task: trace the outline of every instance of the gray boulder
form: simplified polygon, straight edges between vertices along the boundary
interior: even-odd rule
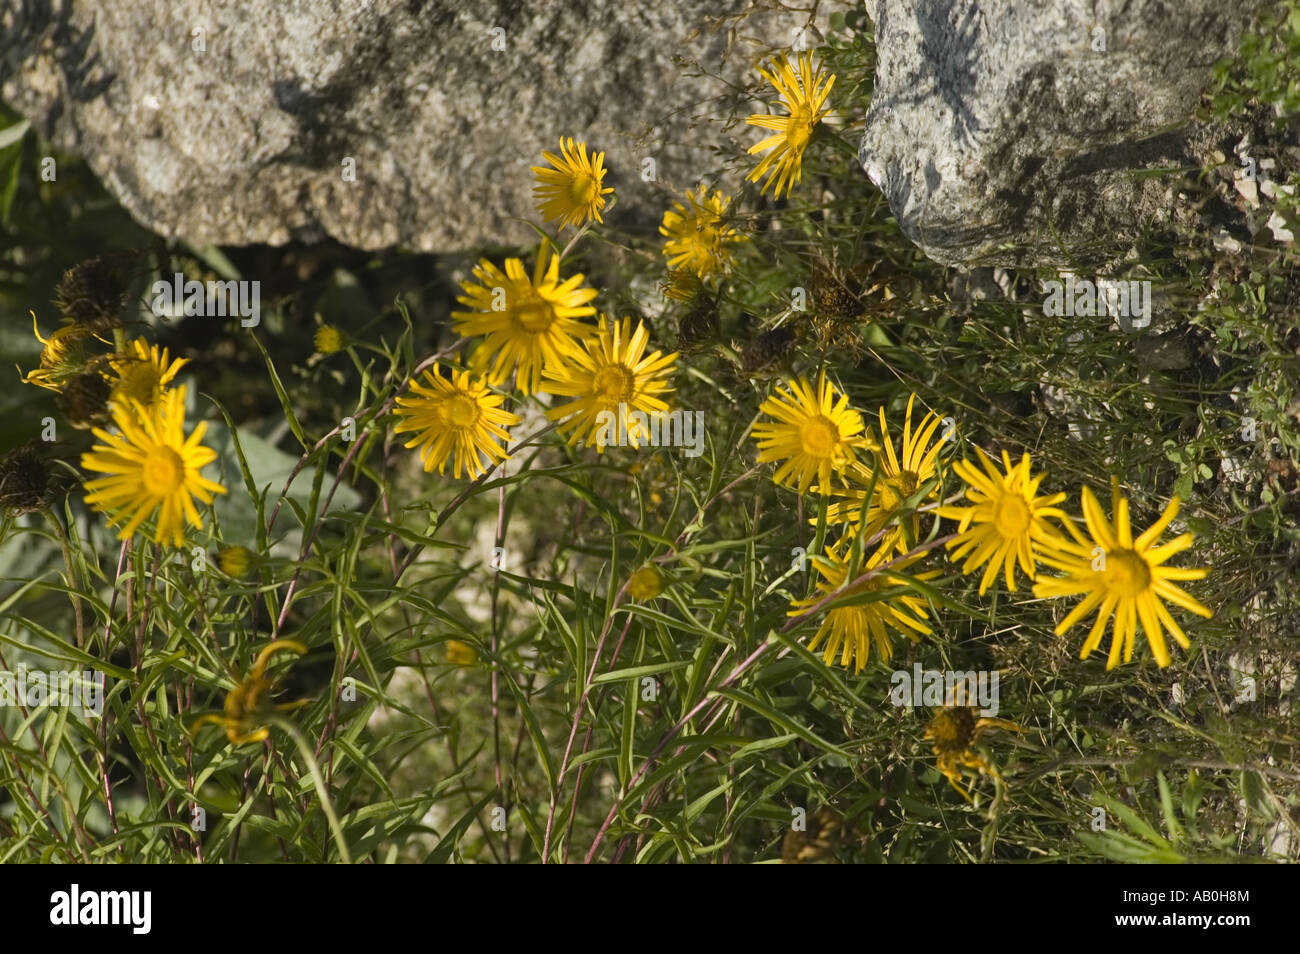
[[[1199,166],[1224,130],[1190,121],[1215,60],[1234,50],[1258,0],[869,0],[877,47],[876,87],[860,150],[860,163],[885,195],[905,234],[939,262],[1022,265],[1097,263],[1150,222],[1169,221],[1177,201],[1169,177],[1133,175],[1133,170]]]
[[[770,46],[787,46],[804,21],[791,12],[750,12],[750,0],[691,0],[651,5],[602,0],[526,3],[521,0],[117,0],[0,0],[0,95],[60,146],[84,156],[115,197],[142,223],[165,235],[218,244],[280,243],[326,237],[367,250],[401,243],[428,252],[527,240],[533,233],[515,218],[535,218],[530,167],[565,134],[606,151],[607,183],[618,189],[618,220],[654,226],[664,207],[663,186],[686,189],[717,163],[710,148],[733,144],[713,117],[747,99],[739,87],[757,80],[751,69]]]

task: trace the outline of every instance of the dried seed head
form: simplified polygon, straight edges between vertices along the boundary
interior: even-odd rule
[[[17,516],[48,506],[67,493],[71,486],[71,479],[55,471],[38,441],[31,441],[0,456],[0,511],[9,516]]]
[[[792,326],[786,325],[760,334],[745,347],[742,356],[742,369],[750,374],[770,368],[789,355],[796,341],[796,333]]]
[[[782,843],[782,860],[783,864],[837,863],[834,851],[842,833],[843,821],[837,814],[827,808],[822,808],[806,817],[806,831],[799,831],[793,828],[787,831]]]
[[[851,278],[839,276],[828,268],[819,268],[814,270],[810,291],[812,310],[819,315],[832,318],[856,317],[862,310],[859,291]]]
[[[121,313],[127,302],[134,255],[128,252],[114,252],[90,258],[65,272],[56,289],[55,302],[64,315],[76,323],[96,333],[122,326]]]
[[[678,348],[682,351],[687,351],[701,346],[716,338],[720,328],[719,314],[716,302],[710,295],[700,295],[694,299],[690,308],[679,320],[678,329],[679,337]]]

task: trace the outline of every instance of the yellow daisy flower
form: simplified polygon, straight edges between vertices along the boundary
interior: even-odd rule
[[[943,439],[931,444],[942,419],[933,412],[927,412],[915,430],[912,426],[913,408],[916,395],[911,394],[907,406],[901,444],[896,455],[883,406],[879,410],[879,431],[883,453],[877,452],[878,473],[872,500],[867,508],[866,523],[860,531],[867,540],[894,522],[903,503],[921,487],[937,475],[937,458],[945,443]],[[872,468],[862,463],[856,463],[847,469],[845,477],[849,489],[834,491],[835,495],[846,499],[827,508],[828,523],[860,524],[867,488],[871,485]],[[887,533],[882,543],[896,547],[900,553],[907,550],[906,538],[900,526]],[[937,485],[918,503],[922,504],[937,499]],[[912,538],[919,534],[920,518],[912,515]]]
[[[662,249],[671,270],[688,270],[704,281],[730,271],[734,265],[734,256],[729,246],[748,239],[723,221],[732,199],[719,190],[711,192],[702,184],[695,191],[686,193],[686,204],[676,200],[672,209],[665,212],[658,232],[666,238]]]
[[[668,406],[659,396],[671,390],[666,380],[672,373],[678,353],[663,356],[659,350],[645,356],[650,333],[640,321],[633,332],[630,317],[613,324],[602,314],[597,337],[587,341],[585,353],[575,355],[564,367],[548,371],[542,388],[550,394],[577,399],[547,410],[547,418],[562,421],[560,432],[569,434],[569,444],[576,443],[579,439],[603,452],[605,442],[602,438],[611,436],[608,425],[639,411],[648,416],[667,411]],[[635,448],[644,437],[637,421],[628,419],[627,444]],[[601,415],[607,413],[614,416],[601,421]]]
[[[596,290],[580,287],[585,276],[578,274],[560,282],[558,257],[552,257],[549,242],[543,240],[531,280],[519,258],[506,259],[504,271],[485,259],[474,268],[475,282],[462,282],[463,295],[456,300],[473,311],[452,313],[456,333],[468,336],[486,336],[471,355],[470,364],[480,374],[487,368],[488,385],[503,384],[513,370],[518,370],[517,385],[525,395],[538,391],[543,369],[558,365],[582,352],[577,343],[596,330],[576,319],[595,314],[596,309],[588,303],[597,296]]]
[[[274,640],[261,651],[247,677],[239,681],[225,698],[222,715],[208,714],[197,719],[190,727],[191,735],[202,725],[213,724],[222,725],[231,744],[240,744],[264,741],[269,735],[269,728],[259,725],[258,713],[270,711],[287,711],[309,704],[309,699],[267,707],[262,701],[262,696],[271,687],[265,671],[271,657],[278,652],[290,651],[300,655],[307,653],[307,647],[300,642],[289,640]]]
[[[136,339],[129,343],[125,352],[109,357],[109,363],[114,376],[107,378],[112,386],[112,400],[119,402],[135,401],[146,407],[153,407],[188,359],[171,360],[168,349],[148,345],[143,339]]]
[[[1013,468],[1009,454],[1003,450],[1002,457],[1005,472],[1001,474],[983,450],[976,447],[983,471],[967,460],[955,462],[952,469],[968,484],[965,494],[974,506],[947,506],[938,508],[939,515],[959,521],[958,537],[946,544],[954,560],[966,559],[960,570],[965,576],[987,562],[979,587],[979,595],[983,595],[1002,569],[1009,592],[1016,592],[1016,564],[1031,580],[1035,578],[1037,547],[1059,540],[1060,534],[1046,518],[1066,519],[1066,514],[1055,506],[1066,499],[1065,492],[1037,497],[1037,491],[1046,473],[1031,477],[1029,454],[1025,454]]]
[[[394,429],[395,433],[412,432],[416,435],[403,446],[408,448],[418,446],[425,472],[431,472],[436,465],[440,475],[454,453],[453,476],[459,480],[463,472],[472,479],[484,471],[483,457],[492,467],[509,456],[498,441],[509,441],[509,433],[504,429],[519,423],[519,417],[501,407],[504,397],[491,393],[483,382],[471,378],[468,371],[453,371],[451,379],[443,377],[437,364],[433,369],[424,371],[424,383],[412,381],[409,394],[397,397],[395,413],[403,419]]]
[[[787,196],[792,186],[800,181],[803,153],[813,134],[814,128],[830,111],[825,104],[836,77],[824,73],[820,66],[814,68],[810,51],[799,53],[797,75],[785,55],[777,57],[769,71],[760,68],[759,72],[776,90],[789,114],[785,116],[757,114],[748,117],[745,123],[774,131],[772,135],[749,148],[748,154],[768,153],[747,177],[747,181],[757,181],[766,175],[767,179],[759,189],[764,191],[775,182],[774,197],[780,198],[783,188]]]
[[[534,194],[540,203],[538,207],[546,222],[558,221],[561,229],[567,226],[579,227],[592,220],[603,224],[601,213],[606,204],[605,196],[614,192],[612,187],[601,188],[605,173],[603,152],[588,155],[586,144],[562,137],[560,141],[561,155],[544,150],[543,157],[553,168],[534,166],[530,168],[539,183],[534,187]]]
[[[183,545],[185,523],[197,528],[202,525],[192,497],[209,504],[214,494],[227,492],[220,485],[201,476],[200,470],[218,457],[215,451],[201,445],[207,422],[199,422],[187,439],[183,434],[185,391],[184,386],[165,392],[156,405],[149,407],[131,398],[112,405],[112,416],[118,435],[96,427],[91,431],[100,442],[80,458],[83,469],[109,475],[85,483],[87,505],[108,516],[110,524],[125,523],[117,536],[122,540],[130,539],[145,520],[157,514],[154,542]]]
[[[1054,548],[1044,550],[1041,561],[1068,574],[1061,578],[1042,578],[1032,589],[1039,598],[1088,594],[1055,628],[1056,635],[1062,635],[1096,608],[1098,614],[1079,656],[1084,660],[1100,643],[1111,615],[1115,618],[1106,670],[1118,665],[1122,648],[1125,663],[1131,660],[1139,622],[1159,667],[1169,666],[1171,658],[1164,635],[1166,628],[1182,648],[1190,649],[1190,641],[1161,601],[1166,600],[1208,619],[1213,612],[1172,582],[1205,578],[1208,568],[1176,568],[1163,565],[1172,557],[1193,544],[1193,535],[1187,532],[1158,547],[1154,542],[1178,514],[1179,500],[1174,496],[1157,521],[1134,539],[1129,520],[1129,501],[1120,495],[1117,480],[1112,484],[1112,508],[1115,518],[1114,526],[1108,521],[1091,489],[1085,486],[1081,494],[1084,517],[1091,539],[1086,538],[1067,517],[1065,526],[1073,540],[1062,539]]]
[[[933,741],[932,751],[936,758],[936,768],[967,801],[973,800],[968,790],[960,784],[963,767],[974,769],[981,775],[987,774],[1000,779],[998,772],[974,746],[985,732],[995,729],[1004,729],[1019,732],[1024,730],[1014,723],[1001,719],[980,717],[975,707],[951,705],[951,699],[949,704],[936,710],[935,714],[924,735],[924,739]]]
[[[773,422],[761,422],[754,425],[753,434],[759,446],[758,463],[783,460],[774,476],[775,483],[796,487],[801,494],[816,480],[824,490],[830,487],[833,474],[840,476],[856,462],[855,450],[872,448],[860,412],[849,407],[848,395],[840,394],[821,372],[815,389],[805,378],[788,381],[789,392],[780,388],[762,403],[759,411],[777,419]]]
[[[855,672],[860,672],[866,667],[873,641],[882,660],[888,664],[894,653],[890,630],[901,633],[914,641],[933,632],[924,621],[929,618],[925,598],[914,593],[902,593],[868,602],[831,608],[807,648],[813,652],[824,642],[823,661],[830,666],[838,654],[840,666],[855,665]],[[812,559],[819,576],[816,595],[806,599],[792,602],[788,616],[800,615],[832,593],[843,595],[877,592],[911,584],[909,580],[898,574],[920,560],[922,555],[905,559],[889,569],[877,572],[862,582],[841,590],[849,573],[847,536],[836,545],[826,548],[826,557]],[[893,553],[882,546],[861,563],[863,572],[878,568],[889,560]],[[939,570],[914,574],[916,579],[929,580],[939,575]]]

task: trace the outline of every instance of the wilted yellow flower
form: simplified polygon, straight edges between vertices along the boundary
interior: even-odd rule
[[[222,715],[206,714],[195,721],[190,728],[191,735],[203,724],[217,724],[223,727],[231,744],[239,744],[263,741],[269,736],[269,728],[259,724],[258,715],[269,711],[287,711],[309,704],[309,699],[267,707],[262,698],[270,686],[270,681],[264,676],[269,659],[278,652],[290,651],[301,655],[307,653],[307,646],[293,640],[274,640],[260,652],[248,676],[239,682],[226,696]]]
[[[1106,669],[1111,670],[1119,663],[1122,649],[1124,663],[1131,660],[1139,622],[1159,667],[1169,666],[1171,658],[1164,634],[1166,629],[1185,650],[1191,647],[1187,636],[1162,603],[1162,598],[1205,618],[1212,617],[1212,611],[1172,582],[1203,579],[1210,570],[1203,568],[1179,568],[1162,565],[1193,543],[1193,535],[1187,532],[1158,547],[1155,542],[1179,512],[1179,498],[1173,497],[1158,520],[1135,540],[1130,526],[1129,501],[1120,494],[1117,480],[1112,483],[1113,525],[1107,520],[1092,490],[1085,486],[1082,492],[1083,514],[1091,539],[1085,537],[1068,517],[1064,524],[1072,539],[1061,539],[1055,546],[1043,549],[1042,562],[1068,575],[1055,578],[1042,577],[1032,590],[1037,597],[1087,595],[1056,627],[1056,635],[1062,635],[1095,609],[1098,616],[1079,654],[1084,660],[1100,643],[1112,614],[1115,618]]]
[[[782,864],[800,864],[837,863],[835,852],[843,834],[844,818],[828,808],[824,807],[807,816],[805,830],[793,827],[786,832],[782,845]]]
[[[967,801],[973,801],[969,791],[960,784],[963,767],[974,769],[981,775],[988,774],[1000,779],[996,770],[974,746],[985,732],[996,729],[1003,729],[1020,732],[1024,729],[1008,720],[980,717],[976,708],[949,704],[938,709],[924,735],[925,739],[933,741],[932,751],[936,757],[936,768]]]
[[[55,330],[48,339],[41,336],[34,311],[32,317],[35,337],[43,345],[39,366],[24,376],[21,382],[36,385],[55,392],[61,392],[66,381],[83,370],[83,359],[80,342],[89,332],[86,327],[74,324],[63,325]]]
[[[689,303],[697,297],[703,288],[703,284],[699,276],[689,269],[670,269],[660,284],[660,289],[664,297],[674,300]]]

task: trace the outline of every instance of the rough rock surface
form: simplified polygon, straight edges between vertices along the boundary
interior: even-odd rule
[[[1257,0],[869,0],[877,47],[876,87],[860,151],[861,165],[885,194],[905,234],[940,262],[1015,265],[1089,263],[1151,222],[1166,220],[1174,204],[1169,178],[1134,176],[1133,169],[1198,166],[1224,131],[1190,121],[1216,58],[1234,52]]]
[[[237,0],[0,0],[0,95],[60,146],[84,156],[114,195],[144,224],[166,235],[203,243],[279,243],[325,236],[365,249],[402,244],[430,252],[527,239],[531,232],[513,217],[534,217],[531,166],[564,134],[582,138],[607,152],[608,184],[619,189],[619,220],[655,221],[663,208],[662,186],[689,188],[714,163],[707,149],[725,141],[720,125],[705,118],[745,98],[730,86],[755,81],[752,68],[767,46],[788,46],[801,21],[785,11],[741,16],[750,0],[683,0],[667,4],[631,4],[616,0]],[[642,180],[643,159],[654,158],[658,183]],[[355,160],[355,182],[344,181],[346,159]],[[723,79],[691,75],[695,64]]]

